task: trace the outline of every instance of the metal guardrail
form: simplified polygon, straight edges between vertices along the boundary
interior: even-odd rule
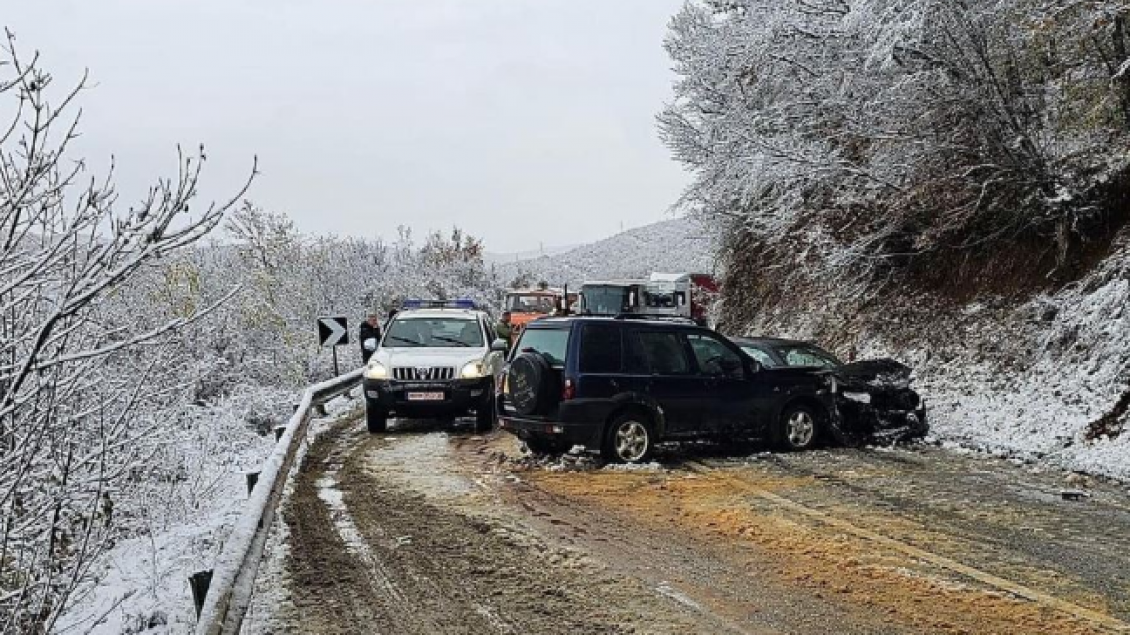
[[[250,601],[256,575],[266,540],[299,446],[306,436],[313,408],[349,391],[361,382],[363,369],[358,370],[312,386],[306,389],[275,448],[264,464],[247,506],[232,530],[215,565],[214,571],[195,630],[196,635],[221,635],[238,633]]]

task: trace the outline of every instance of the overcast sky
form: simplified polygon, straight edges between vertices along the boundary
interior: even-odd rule
[[[390,237],[399,223],[421,230],[459,225],[485,239],[491,251],[509,251],[589,241],[664,218],[688,178],[657,139],[654,117],[671,93],[670,63],[662,47],[666,24],[683,0],[4,0],[0,20],[16,34],[22,51],[36,50],[60,83],[73,83],[87,67],[98,86],[85,95],[82,152],[101,167],[112,153],[117,159],[120,189],[128,200],[140,198],[148,182],[175,167],[175,144],[207,145],[206,194],[217,197],[233,189],[258,154],[262,173],[250,196],[265,207],[288,213],[303,231]]]

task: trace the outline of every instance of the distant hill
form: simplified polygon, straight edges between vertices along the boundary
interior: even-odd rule
[[[512,262],[495,262],[494,266],[501,280],[507,285],[523,276],[532,284],[542,279],[555,286],[567,284],[574,286],[586,280],[645,277],[654,271],[671,272],[713,272],[716,241],[709,231],[696,221],[684,218],[677,218],[626,231],[603,240],[571,249],[562,253]]]
[[[520,261],[534,259],[544,256],[554,256],[562,254],[582,246],[577,244],[569,244],[571,245],[553,246],[549,246],[539,249],[528,250],[520,252],[510,253],[500,253],[488,252],[484,253],[484,260],[486,264],[513,263]]]

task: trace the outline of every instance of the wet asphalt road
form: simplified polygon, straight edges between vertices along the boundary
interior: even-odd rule
[[[1119,485],[1065,481],[1065,474],[927,447],[892,450],[827,450],[789,455],[763,453],[757,448],[675,448],[659,454],[660,464],[637,469],[599,468],[585,461],[531,461],[508,434],[478,435],[425,422],[398,422],[387,434],[370,436],[358,420],[339,423],[312,445],[282,512],[284,526],[275,541],[276,574],[260,581],[263,591],[252,632],[319,633],[1062,633],[1130,632],[1130,496]],[[1084,487],[1090,496],[1080,501],[1063,501],[1060,490]]]

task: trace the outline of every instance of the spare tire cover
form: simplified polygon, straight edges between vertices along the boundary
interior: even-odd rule
[[[539,354],[530,352],[518,355],[510,364],[508,379],[509,383],[509,397],[515,409],[520,415],[535,415],[548,399],[546,387],[550,369],[544,358]]]

